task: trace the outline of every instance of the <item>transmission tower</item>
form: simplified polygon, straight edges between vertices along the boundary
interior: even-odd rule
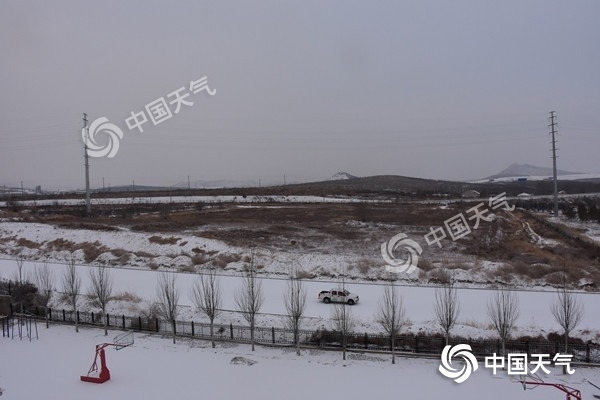
[[[89,136],[89,131],[87,125],[87,115],[85,112],[83,118],[84,124],[83,128],[85,133],[84,138],[85,136],[84,145],[85,166],[86,192],[86,215],[89,216],[91,215],[91,203],[90,196],[89,173],[89,161],[87,141]]]
[[[553,169],[553,190],[554,212],[554,216],[558,218],[558,194],[557,177],[557,173],[556,136],[557,130],[556,132],[557,125],[555,111],[551,111],[549,119],[550,121],[549,127],[550,129],[552,149]]]

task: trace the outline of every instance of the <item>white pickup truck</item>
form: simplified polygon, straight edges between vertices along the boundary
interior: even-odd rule
[[[350,293],[348,290],[342,289],[332,289],[329,291],[321,291],[317,298],[327,304],[331,302],[346,303],[349,305],[353,305],[359,301],[358,295]]]

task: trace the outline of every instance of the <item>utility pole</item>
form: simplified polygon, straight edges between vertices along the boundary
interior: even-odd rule
[[[558,217],[558,200],[557,177],[557,171],[556,140],[555,136],[557,132],[556,129],[557,125],[555,111],[551,111],[549,119],[550,121],[549,127],[551,128],[551,136],[553,167],[553,184],[554,214],[555,217]]]
[[[23,198],[24,195],[24,189],[23,182],[21,179],[21,194]]]
[[[192,189],[191,188],[190,183],[190,176],[189,175],[187,176],[188,180],[188,190]]]
[[[84,113],[83,122],[84,120],[84,126],[83,128],[85,132],[84,151],[85,160],[85,164],[86,194],[86,215],[89,217],[91,214],[90,188],[89,181],[89,166],[88,145],[89,131],[87,125],[87,115],[88,114]]]
[[[103,184],[103,193],[105,190],[105,180],[103,176],[102,180]]]

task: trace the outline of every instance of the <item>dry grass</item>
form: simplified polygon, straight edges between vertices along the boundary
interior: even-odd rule
[[[193,265],[201,265],[205,264],[210,261],[210,257],[207,254],[203,253],[199,253],[201,254],[196,254],[191,257],[191,261]]]
[[[135,303],[139,303],[143,301],[143,299],[135,294],[131,292],[127,291],[126,291],[115,294],[111,298],[111,300],[120,301],[130,302]]]
[[[147,239],[152,243],[163,245],[173,245],[177,243],[181,238],[173,237],[163,237],[154,235]]]
[[[372,268],[378,267],[379,265],[371,259],[361,258],[356,265],[359,272],[363,274],[368,274]]]
[[[180,266],[178,270],[180,271],[178,272],[192,273],[196,273],[197,271],[194,265],[184,265],[184,266]]]
[[[84,258],[87,263],[90,263],[103,253],[109,250],[107,247],[96,241],[96,242],[92,243],[88,242],[85,242],[80,245],[82,250],[84,254]]]
[[[215,266],[223,269],[227,267],[230,263],[235,262],[237,262],[241,260],[241,256],[240,256],[236,254],[219,254],[212,261]]]
[[[46,243],[46,248],[51,251],[63,251],[67,250],[72,252],[76,250],[76,243],[60,238],[53,240]]]
[[[35,249],[41,247],[40,243],[35,242],[24,238],[19,238],[16,243],[18,247],[24,247],[32,249]]]

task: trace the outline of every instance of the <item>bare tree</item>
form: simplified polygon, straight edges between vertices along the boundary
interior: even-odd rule
[[[297,355],[300,355],[300,321],[304,312],[306,300],[306,291],[303,286],[303,283],[299,276],[300,269],[295,265],[291,270],[287,286],[287,290],[284,294],[284,301],[286,309],[289,328],[294,332],[294,343],[296,347],[296,351]]]
[[[217,277],[215,269],[210,269],[207,275],[201,274],[192,287],[192,298],[197,308],[205,314],[206,314],[210,322],[210,332],[212,347],[215,348],[214,333],[214,321],[221,311],[222,300],[220,283]]]
[[[22,317],[24,310],[24,299],[26,290],[24,286],[27,280],[24,274],[23,268],[24,266],[24,260],[22,256],[18,256],[16,259],[17,264],[17,268],[16,275],[14,279],[16,281],[17,285],[15,292],[15,298],[19,305],[19,311]]]
[[[569,336],[579,323],[583,316],[583,306],[577,297],[572,293],[568,291],[567,276],[566,271],[563,271],[562,275],[561,284],[557,292],[557,297],[555,301],[551,306],[551,311],[555,319],[563,330],[565,338],[565,353],[568,353],[568,340]],[[567,367],[563,366],[563,373],[566,374]]]
[[[448,344],[450,331],[455,325],[460,309],[457,293],[453,278],[446,272],[444,272],[446,278],[440,287],[435,289],[435,300],[434,309],[435,317],[442,330],[444,333],[446,346]]]
[[[251,263],[243,279],[244,279],[242,287],[235,293],[235,301],[239,310],[242,314],[245,320],[250,324],[251,334],[251,341],[252,351],[256,350],[255,349],[254,332],[256,315],[259,311],[264,301],[261,282],[256,279],[256,274],[254,264],[254,256],[252,252]]]
[[[378,313],[378,321],[389,336],[392,354],[392,363],[395,364],[395,341],[396,335],[398,335],[405,321],[405,310],[404,310],[402,297],[396,289],[393,279],[390,279],[390,284],[384,287],[384,291],[382,299],[380,301]]]
[[[35,273],[35,280],[38,291],[39,299],[45,310],[46,327],[49,328],[48,309],[54,293],[55,289],[55,276],[52,270],[49,269],[47,264],[45,264],[40,268],[36,268]]]
[[[77,272],[73,258],[71,257],[67,265],[67,267],[63,276],[62,285],[63,283],[63,290],[72,309],[74,314],[75,326],[76,332],[79,332],[78,320],[77,313],[77,309],[78,299],[80,295],[81,285],[81,278]]]
[[[105,336],[108,335],[108,320],[106,314],[106,307],[111,298],[113,287],[113,280],[109,271],[103,265],[89,270],[90,283],[91,283],[89,295],[97,302],[101,309],[104,320],[104,328]]]
[[[347,341],[349,333],[351,332],[354,326],[354,321],[349,306],[345,303],[339,303],[335,304],[332,312],[332,318],[334,322],[336,331],[340,334],[341,338],[341,342],[343,353],[343,360],[346,360]]]
[[[519,315],[519,304],[518,299],[514,292],[506,289],[503,287],[496,291],[492,299],[490,299],[487,305],[487,311],[488,317],[494,328],[498,334],[502,343],[502,356],[506,355],[506,342],[509,337],[512,330],[514,329],[515,323]]]
[[[157,282],[157,298],[158,296],[157,310],[160,316],[164,319],[170,322],[172,330],[172,338],[174,345],[176,342],[176,323],[178,311],[177,309],[179,301],[180,293],[179,289],[177,288],[176,281],[177,275],[173,272],[163,272],[158,275]]]

